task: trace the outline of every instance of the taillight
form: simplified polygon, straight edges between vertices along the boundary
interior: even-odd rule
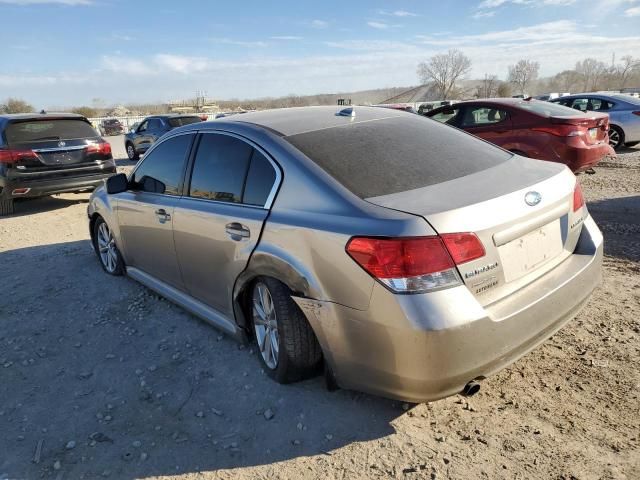
[[[584,206],[585,204],[584,196],[583,195],[580,184],[576,181],[576,183],[573,194],[573,212],[575,212]]]
[[[632,111],[632,114],[637,115],[635,116],[640,116],[640,111]]]
[[[539,132],[547,133],[555,136],[568,137],[580,136],[586,134],[586,129],[573,125],[552,125],[554,126],[536,127],[531,128],[531,130]]]
[[[0,163],[9,164],[14,164],[24,160],[38,160],[38,156],[33,150],[29,149],[0,149]]]
[[[363,269],[394,292],[405,293],[415,293],[459,285],[461,282],[455,267],[456,263],[463,263],[484,255],[484,249],[475,234],[448,234],[441,236],[415,237],[387,239],[368,237],[354,237],[347,244],[346,251]]]
[[[455,233],[451,234],[442,234],[441,237],[443,240],[447,249],[451,255],[455,263],[458,265],[483,257],[485,254],[485,250],[482,244],[476,235],[472,233]]]
[[[91,154],[97,154],[108,155],[112,153],[111,145],[107,142],[103,142],[101,143],[95,143],[87,145],[86,153]]]

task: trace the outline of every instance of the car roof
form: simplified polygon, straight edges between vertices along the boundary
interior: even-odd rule
[[[32,113],[5,114],[0,114],[0,119],[13,120],[28,120],[32,119],[36,120],[49,118],[52,119],[68,118],[75,119],[85,119],[85,117],[79,114],[71,113],[37,113]]]
[[[224,120],[215,120],[207,123],[211,124],[232,123],[240,123],[257,125],[265,128],[282,136],[290,136],[302,133],[385,119],[414,114],[403,111],[385,108],[362,106],[343,107],[337,106],[315,106],[313,107],[304,107],[286,108],[247,113],[224,118]],[[337,115],[338,111],[351,109],[355,110],[355,116]],[[202,124],[194,124],[184,128],[198,129],[202,128]]]

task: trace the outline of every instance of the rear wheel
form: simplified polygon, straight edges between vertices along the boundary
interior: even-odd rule
[[[0,199],[0,216],[4,216],[13,214],[14,212],[14,201],[11,197],[7,199]]]
[[[138,160],[139,156],[133,144],[128,142],[126,145],[126,150],[129,160]]]
[[[624,133],[622,129],[618,126],[612,125],[609,131],[609,144],[614,150],[618,150],[624,146]]]
[[[282,283],[272,278],[262,277],[253,286],[250,299],[251,317],[253,324],[256,341],[263,365],[270,376],[280,383],[289,383],[306,378],[318,372],[322,357],[321,350],[314,333],[302,312],[291,298],[291,291]]]
[[[102,217],[98,217],[94,224],[94,246],[102,267],[106,272],[112,275],[122,275],[125,269],[124,262],[115,242],[113,234],[108,226]]]

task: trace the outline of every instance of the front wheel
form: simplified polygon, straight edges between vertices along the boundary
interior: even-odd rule
[[[609,142],[610,146],[616,150],[621,149],[624,145],[624,133],[622,129],[617,126],[613,125],[614,126],[610,126],[609,135]]]
[[[139,159],[139,155],[136,150],[133,144],[131,143],[127,143],[126,145],[126,149],[127,155],[129,159],[130,160],[134,161]]]
[[[321,348],[310,325],[300,309],[291,298],[291,291],[282,283],[272,278],[262,277],[253,285],[250,300],[251,315],[256,341],[261,359],[267,373],[279,383],[288,383],[301,380],[319,372],[322,358]]]
[[[101,216],[94,222],[94,246],[102,267],[104,271],[111,275],[122,275],[125,270],[124,262],[115,242],[115,239],[111,230]]]

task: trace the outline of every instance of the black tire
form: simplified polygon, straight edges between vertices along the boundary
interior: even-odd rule
[[[100,264],[105,272],[111,275],[118,276],[123,275],[125,271],[125,266],[124,261],[114,240],[111,251],[114,256],[109,259],[105,259],[105,257],[101,252],[101,238],[104,238],[101,232],[101,226],[104,225],[111,236],[111,232],[108,226],[102,217],[97,217],[93,226],[93,243],[94,249],[98,257]],[[107,251],[107,256],[110,254]]]
[[[14,201],[12,198],[4,199],[0,198],[0,216],[3,216],[10,215],[14,213]]]
[[[285,384],[305,379],[320,373],[322,364],[322,351],[315,335],[304,314],[291,298],[292,293],[286,285],[270,277],[260,277],[254,282],[249,297],[249,311],[261,363],[269,376],[278,382]],[[266,288],[271,297],[277,325],[277,333],[279,346],[275,368],[266,362],[259,342],[256,324],[257,312],[253,306],[254,295],[261,285]]]
[[[634,147],[640,143],[640,141],[635,141],[633,142],[629,142],[625,143],[625,146],[629,148],[630,148]]]
[[[126,150],[129,160],[134,161],[138,160],[139,158],[139,154],[136,150],[134,146],[131,142],[127,142],[125,145]]]
[[[617,151],[623,148],[625,144],[624,140],[625,138],[624,131],[619,127],[615,125],[611,125],[609,135],[609,144]],[[613,134],[613,139],[612,137]]]

